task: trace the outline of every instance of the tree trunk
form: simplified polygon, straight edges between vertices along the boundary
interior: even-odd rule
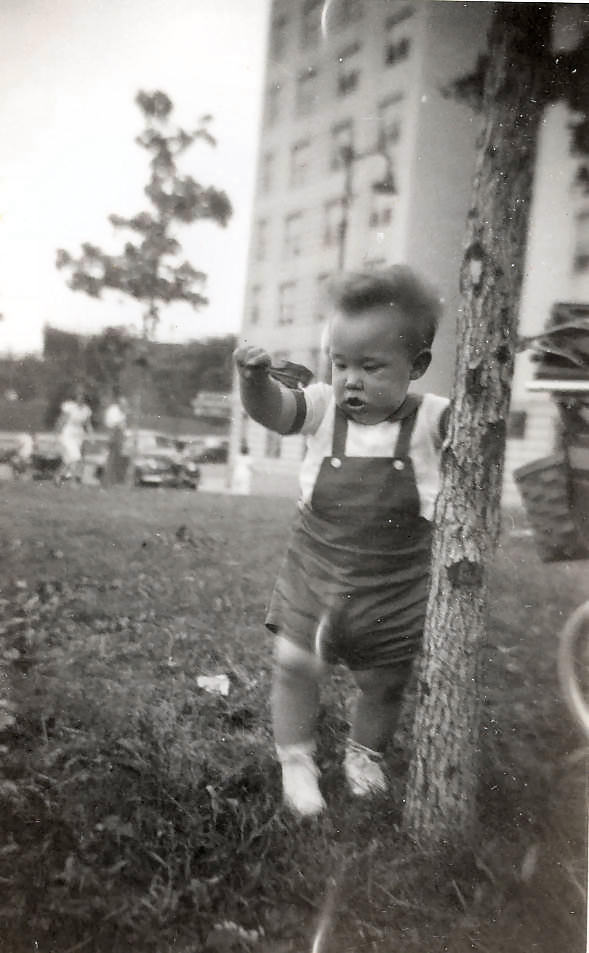
[[[475,832],[479,720],[478,667],[486,627],[488,572],[498,536],[506,428],[514,360],[517,322],[539,125],[545,100],[546,63],[549,55],[551,10],[525,4],[500,4],[489,32],[490,59],[484,77],[483,116],[461,274],[462,307],[458,317],[453,404],[442,462],[442,484],[436,512],[431,587],[420,670],[412,749],[403,826],[416,841],[432,846],[467,843]]]

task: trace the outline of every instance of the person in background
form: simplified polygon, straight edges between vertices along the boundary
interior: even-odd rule
[[[242,439],[239,452],[236,456],[232,476],[231,491],[234,495],[249,495],[251,491],[252,473],[252,462],[247,442]]]
[[[123,449],[127,427],[128,405],[125,397],[116,389],[113,393],[113,399],[106,409],[104,416],[104,424],[108,432],[109,438],[108,454],[105,465],[103,484],[105,488],[125,482],[128,463],[128,457],[123,454]]]
[[[426,372],[441,310],[439,298],[410,268],[398,265],[381,271],[344,274],[332,286],[328,337],[333,383],[317,382],[298,390],[289,389],[270,377],[271,356],[261,347],[241,346],[235,351],[243,407],[256,422],[283,435],[300,433],[306,436],[306,452],[300,475],[300,501],[288,548],[267,612],[266,625],[276,638],[271,705],[274,735],[286,805],[299,817],[316,817],[325,807],[314,755],[320,683],[332,663],[343,662],[352,671],[358,690],[344,757],[344,771],[351,794],[362,797],[387,790],[382,757],[395,728],[404,691],[421,644],[429,585],[433,512],[439,486],[439,462],[447,418],[448,399],[436,395],[409,393],[410,385]]]
[[[35,441],[34,436],[27,432],[24,432],[19,435],[17,446],[10,460],[13,476],[17,479],[21,479],[29,475],[35,446]]]
[[[59,487],[66,479],[73,478],[77,484],[81,484],[83,475],[83,447],[84,441],[92,432],[92,412],[82,387],[78,385],[75,389],[73,398],[63,401],[55,428],[59,436],[59,440],[61,455],[61,461],[54,477],[54,481]]]

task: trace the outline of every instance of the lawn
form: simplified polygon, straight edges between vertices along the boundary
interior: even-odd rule
[[[407,843],[399,832],[410,709],[387,762],[393,794],[369,805],[355,803],[345,790],[341,767],[350,689],[349,674],[338,668],[324,693],[319,752],[329,810],[319,822],[296,824],[281,807],[278,769],[273,758],[268,706],[270,655],[262,618],[294,506],[287,501],[174,491],[101,491],[0,483],[1,744],[0,949],[9,953],[105,953],[245,953],[309,953],[322,914],[330,913],[321,953],[514,953],[581,952],[585,947],[585,747],[565,708],[556,677],[557,634],[570,610],[586,598],[586,562],[542,565],[521,520],[508,516],[494,570],[488,643],[483,654],[479,836],[473,849],[435,854]],[[228,675],[227,696],[199,687],[198,676]]]

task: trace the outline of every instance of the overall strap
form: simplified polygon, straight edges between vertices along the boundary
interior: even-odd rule
[[[418,411],[422,401],[422,395],[409,395],[413,398],[414,404],[414,408],[412,412],[401,420],[399,432],[393,455],[395,459],[406,459],[409,455],[410,444],[416,421]]]
[[[333,437],[332,448],[332,456],[340,459],[345,456],[345,449],[348,425],[348,419],[340,407],[336,405],[335,412]]]

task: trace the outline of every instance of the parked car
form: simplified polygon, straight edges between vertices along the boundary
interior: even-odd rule
[[[226,463],[228,459],[229,442],[226,438],[208,437],[203,440],[205,441],[191,442],[185,447],[183,453],[183,458],[198,463]]]
[[[131,436],[130,454],[134,460],[134,482],[136,486],[148,486],[197,489],[200,482],[201,474],[200,468],[195,461],[183,458],[174,439],[166,435],[148,432],[138,432],[135,447]]]
[[[19,433],[3,433],[0,438],[0,463],[5,464],[10,464],[14,456],[18,449],[19,437]]]

